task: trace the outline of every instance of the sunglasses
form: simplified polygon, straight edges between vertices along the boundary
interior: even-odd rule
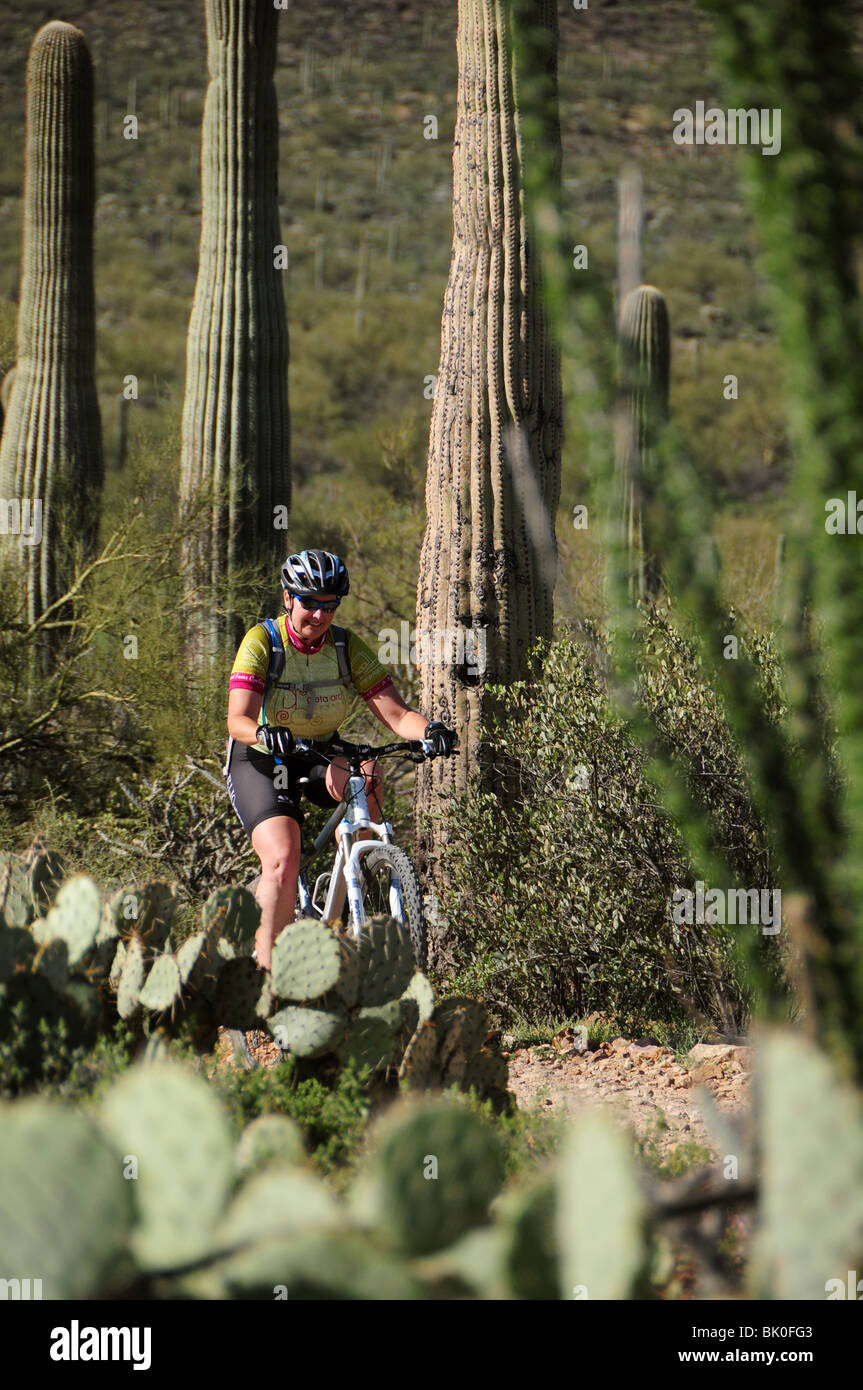
[[[298,599],[301,605],[305,611],[313,612],[319,609],[326,613],[334,612],[341,602],[341,597],[329,602],[323,602],[316,598],[308,598],[297,595],[292,595],[292,598]]]

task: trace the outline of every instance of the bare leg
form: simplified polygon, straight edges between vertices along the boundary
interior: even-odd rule
[[[288,923],[294,922],[300,852],[300,826],[293,818],[285,816],[272,816],[263,821],[252,831],[251,842],[261,861],[261,876],[255,895],[261,908],[261,921],[256,934],[255,941],[258,963],[265,969],[270,969],[273,943],[280,932]]]

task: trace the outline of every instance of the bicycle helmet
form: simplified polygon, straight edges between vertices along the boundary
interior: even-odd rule
[[[342,598],[349,593],[349,581],[348,572],[342,560],[336,554],[318,549],[312,549],[293,554],[288,557],[281,569],[282,587],[301,597],[314,597],[331,594]]]

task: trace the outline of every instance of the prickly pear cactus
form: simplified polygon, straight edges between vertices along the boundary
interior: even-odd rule
[[[130,1069],[106,1094],[99,1111],[100,1121],[126,1165],[135,1164],[136,1181],[128,1183],[136,1198],[137,1222],[132,1238],[133,1250],[142,1268],[151,1269],[194,1259],[209,1249],[213,1233],[225,1206],[234,1173],[233,1148],[226,1116],[207,1083],[176,1062],[154,1063]]]
[[[442,1100],[410,1103],[378,1122],[372,1140],[375,1149],[367,1169],[354,1190],[351,1210],[360,1221],[383,1231],[403,1252],[420,1255],[445,1248],[473,1226],[487,1219],[490,1204],[500,1189],[504,1175],[502,1151],[498,1137],[489,1124],[463,1106]]]
[[[53,904],[60,886],[65,876],[66,865],[63,857],[48,848],[41,836],[36,838],[28,848],[25,857],[29,870],[29,888],[37,913],[45,913]]]
[[[260,920],[260,908],[255,898],[243,887],[231,886],[215,890],[205,904],[202,915],[202,927],[205,932],[228,941],[241,953],[250,954],[254,944],[254,939]]]
[[[225,963],[220,972],[212,1006],[214,1016],[223,1027],[245,1031],[257,1028],[265,1016],[262,1012],[263,1007],[262,994],[266,979],[255,962],[245,956]]]
[[[182,998],[182,981],[176,960],[170,955],[162,955],[156,959],[145,982],[139,991],[138,998],[142,1007],[153,1012],[163,1012],[172,1009],[178,1005]]]
[[[598,1114],[586,1114],[575,1119],[561,1151],[556,1179],[555,1229],[560,1258],[561,1297],[567,1299],[623,1299],[628,1297],[645,1255],[641,1224],[644,1210],[628,1140],[608,1117]]]
[[[299,1002],[313,1000],[336,988],[340,981],[342,958],[339,941],[332,930],[319,921],[302,919],[286,927],[277,938],[273,948],[271,974],[273,990],[278,999]]]
[[[73,968],[86,960],[95,945],[102,923],[103,904],[98,887],[94,881],[85,875],[77,875],[65,881],[57,894],[55,903],[44,918],[34,923],[33,936],[41,946],[54,939],[63,939],[67,945],[69,967]]]
[[[32,895],[30,879],[27,863],[19,856],[9,853],[3,853],[0,857],[0,915],[7,926],[21,928],[28,926],[36,915],[36,909]]]
[[[314,1058],[334,1050],[346,1032],[347,1018],[344,1010],[335,1002],[331,1008],[288,1006],[271,1015],[268,1021],[269,1030],[281,1048],[299,1057]]]
[[[750,1274],[751,1298],[824,1300],[831,1292],[830,1280],[839,1280],[844,1298],[848,1270],[856,1268],[863,1245],[863,1112],[859,1095],[838,1078],[831,1060],[806,1038],[787,1031],[767,1030],[757,1048],[756,1065],[761,1101],[758,1118],[763,1194]]]
[[[125,1181],[117,1155],[92,1121],[75,1112],[40,1100],[22,1099],[0,1107],[0,1246],[3,1278],[40,1278],[41,1296],[31,1290],[30,1296],[56,1300],[86,1299],[108,1291],[122,1268],[124,1252],[133,1219],[133,1183]]]
[[[134,1019],[141,1011],[140,991],[144,983],[146,967],[143,947],[139,938],[134,934],[127,944],[118,986],[117,1007],[120,1018],[128,1022]]]
[[[362,928],[358,942],[360,965],[359,987],[357,1002],[363,1006],[379,1005],[400,996],[408,986],[415,972],[415,965],[412,946],[407,928],[393,917],[375,919]]]
[[[305,1159],[306,1153],[301,1130],[297,1124],[287,1116],[278,1114],[267,1114],[258,1117],[247,1125],[236,1147],[235,1156],[236,1171],[242,1176],[273,1163],[300,1163]]]

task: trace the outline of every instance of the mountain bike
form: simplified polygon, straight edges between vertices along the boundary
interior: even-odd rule
[[[429,740],[404,741],[376,747],[335,738],[325,742],[297,739],[293,751],[299,754],[315,752],[331,763],[337,755],[346,755],[349,770],[342,799],[310,846],[301,848],[297,887],[296,917],[314,917],[326,921],[341,920],[357,938],[370,916],[381,914],[392,916],[408,929],[417,966],[424,971],[427,964],[427,930],[422,891],[416,871],[407,853],[394,844],[392,823],[372,821],[366,793],[366,779],[361,766],[363,761],[401,754],[417,764],[436,756]],[[342,827],[331,868],[319,872],[310,888],[309,867],[335,839],[338,826]],[[244,1035],[231,1033],[242,1044],[248,1065],[255,1065]],[[371,831],[369,838],[356,838],[361,829]],[[298,786],[309,783],[309,776],[300,776]],[[257,878],[248,887],[254,891]]]
[[[348,764],[348,776],[342,800],[311,845],[301,853],[297,890],[297,914],[330,921],[341,918],[356,938],[369,917],[382,913],[394,917],[408,929],[417,966],[423,971],[427,964],[427,932],[421,887],[414,867],[406,852],[394,844],[393,824],[371,820],[361,762],[399,754],[419,763],[434,755],[430,741],[421,740],[393,743],[378,747],[339,740],[322,743],[312,740],[297,740],[296,752],[316,752],[332,763],[336,755],[345,754]],[[332,867],[319,873],[310,889],[308,868],[335,838],[337,826],[342,828]],[[362,829],[371,831],[369,838],[357,838]],[[299,778],[300,785],[309,778]]]

